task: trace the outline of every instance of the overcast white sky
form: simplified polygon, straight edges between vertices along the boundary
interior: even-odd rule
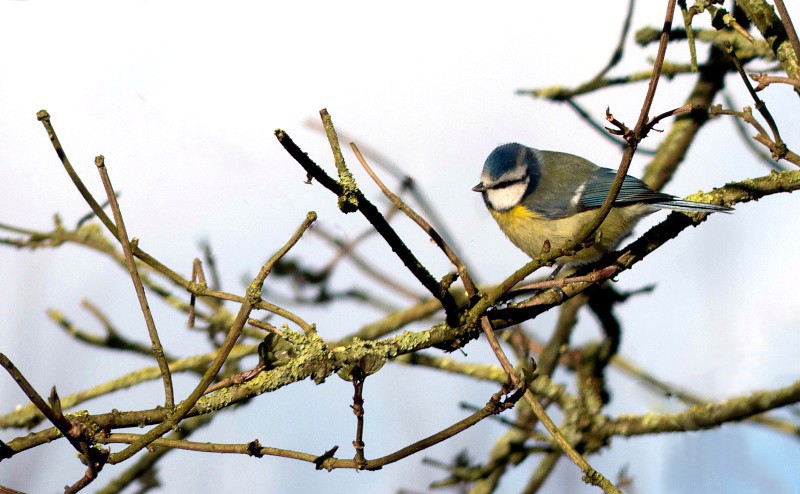
[[[490,6],[459,2],[69,2],[3,2],[0,9],[0,222],[46,230],[57,211],[69,226],[88,210],[62,169],[34,113],[47,108],[72,163],[99,197],[103,195],[92,159],[103,153],[130,232],[149,252],[187,276],[199,241],[207,238],[215,249],[225,289],[232,291],[289,237],[308,211],[317,210],[321,224],[352,239],[365,227],[363,220],[336,211],[334,197],[319,186],[304,185],[304,172],[286,155],[271,133],[282,127],[321,165],[332,163],[326,138],[303,123],[327,106],[338,129],[390,157],[418,182],[452,231],[472,270],[486,283],[502,279],[525,262],[525,256],[506,241],[470,187],[477,182],[485,156],[498,144],[515,141],[540,148],[573,152],[613,168],[621,154],[561,106],[513,95],[517,88],[584,82],[605,64],[617,39],[627,1],[605,2],[507,2]],[[622,353],[677,386],[717,400],[754,389],[783,386],[797,379],[798,313],[794,302],[800,236],[795,220],[800,210],[796,196],[773,197],[739,207],[734,215],[717,215],[619,277],[621,290],[657,283],[654,294],[635,298],[619,310],[625,329]],[[146,342],[146,333],[127,274],[102,257],[70,245],[51,251],[0,250],[0,347],[43,394],[55,383],[63,396],[146,365],[151,360],[87,349],[50,323],[44,310],[55,307],[88,328],[98,328],[78,305],[84,297],[105,308],[125,333]],[[788,492],[800,486],[798,441],[748,425],[730,425],[714,431],[655,438],[620,440],[589,462],[611,478],[627,464],[637,492]],[[303,462],[172,452],[158,470],[168,492],[388,492],[403,488],[421,492],[445,474],[421,463],[423,455],[446,461],[464,447],[475,461],[483,461],[502,427],[487,421],[449,442],[377,472],[317,472]],[[318,387],[307,381],[257,399],[238,410],[220,415],[197,439],[243,443],[259,437],[261,444],[321,453],[336,443],[347,456],[355,422],[349,407],[352,389],[336,377]],[[458,402],[485,403],[495,386],[389,365],[366,384],[367,456],[380,456],[437,431],[465,416]],[[735,138],[731,123],[721,120],[708,125],[667,191],[680,196],[767,172]],[[78,479],[84,470],[64,440],[0,463],[0,484],[31,492],[53,492]],[[680,410],[680,406],[613,372],[611,414]],[[335,313],[301,308],[325,338],[336,338],[380,316],[376,311],[353,304]],[[184,330],[184,320],[156,301],[152,303],[166,349],[185,355],[206,350],[204,337]],[[584,98],[587,109],[600,118],[607,105],[622,121],[635,122],[645,85]],[[764,96],[790,145],[797,145],[796,98],[787,88],[771,88]],[[399,221],[398,229],[437,277],[450,267],[413,226]],[[581,484],[577,469],[564,460],[544,492],[595,492]],[[690,85],[680,78],[661,85],[653,113],[681,105]],[[663,2],[639,2],[633,28],[662,24]],[[125,407],[149,407],[161,400],[158,382],[124,395]],[[322,242],[309,236],[293,252],[320,266],[331,253]],[[413,283],[378,240],[366,243],[363,253]],[[654,51],[630,47],[616,74],[645,69]],[[9,377],[0,375],[0,414],[25,400]],[[511,472],[501,491],[519,491],[531,473],[530,460]],[[482,339],[465,348],[468,359],[493,362]],[[597,337],[596,323],[586,313],[575,337],[580,341]],[[547,336],[555,313],[527,324],[537,335]],[[379,203],[379,193],[360,169],[352,168],[363,189]],[[120,406],[120,397],[85,404],[92,413]],[[361,276],[343,265],[336,286],[347,287]],[[673,44],[667,58],[686,60],[686,45]],[[125,469],[124,465],[103,470],[98,487]],[[190,391],[195,378],[178,378],[178,394]],[[631,174],[640,175],[647,157],[637,156]],[[7,441],[19,434],[4,430],[0,438]],[[737,90],[739,104],[750,104]]]

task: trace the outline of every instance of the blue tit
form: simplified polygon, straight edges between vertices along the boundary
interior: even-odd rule
[[[511,242],[531,257],[539,257],[547,240],[552,248],[558,248],[577,235],[584,224],[590,221],[607,196],[617,171],[598,166],[583,158],[567,153],[537,150],[517,143],[509,143],[495,148],[485,161],[480,183],[471,189],[481,193],[486,206],[502,230]],[[556,260],[558,266],[586,264],[598,259],[606,252],[614,248],[628,234],[639,219],[660,209],[708,213],[733,211],[729,207],[676,199],[675,196],[654,191],[639,179],[626,175],[614,206],[599,228],[592,246],[579,251],[574,257],[563,257]]]

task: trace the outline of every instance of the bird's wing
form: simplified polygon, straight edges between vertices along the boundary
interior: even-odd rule
[[[600,207],[606,198],[615,179],[616,171],[606,168],[597,168],[591,175],[588,180],[584,183],[576,205],[578,212]],[[626,175],[619,193],[614,203],[616,205],[621,205],[635,203],[659,203],[675,200],[674,196],[652,190],[642,181],[634,177]]]

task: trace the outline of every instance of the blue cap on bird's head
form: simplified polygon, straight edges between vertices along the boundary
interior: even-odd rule
[[[522,145],[518,143],[509,143],[495,148],[486,159],[483,170],[482,177],[484,181],[484,185],[488,185],[485,181],[492,183],[502,179],[512,178],[519,179],[525,174],[529,173],[528,169],[530,164],[536,164],[537,160],[531,148]]]

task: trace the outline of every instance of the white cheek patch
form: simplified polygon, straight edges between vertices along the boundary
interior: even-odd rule
[[[494,189],[490,189],[486,191],[488,201],[492,208],[499,211],[505,211],[510,209],[520,203],[527,189],[528,183],[528,179],[506,187]]]

